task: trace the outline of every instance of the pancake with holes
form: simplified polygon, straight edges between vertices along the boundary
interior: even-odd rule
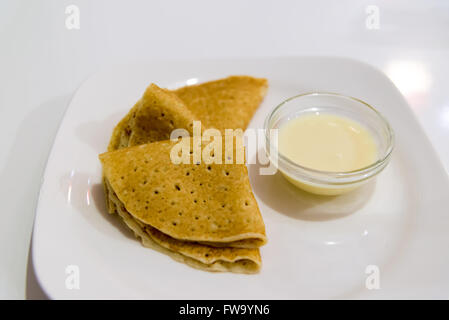
[[[108,146],[108,152],[131,146],[169,139],[171,132],[175,129],[185,129],[193,136],[193,120],[200,120],[202,124],[202,129],[209,128],[219,129],[224,135],[224,129],[240,129],[245,130],[254,113],[262,101],[267,91],[268,83],[266,79],[247,76],[232,76],[225,78],[196,85],[186,86],[176,90],[163,89],[154,84],[149,85],[142,97],[119,123],[115,127]],[[108,212],[114,213],[117,209],[106,191]]]
[[[202,123],[205,128],[215,128],[219,130],[224,134],[225,129],[240,129],[245,130],[254,114],[265,96],[268,86],[267,80],[263,78],[256,78],[248,76],[232,76],[225,78],[196,85],[186,86],[172,92],[179,97],[192,112]]]
[[[192,128],[195,117],[191,111],[186,106],[183,101],[170,91],[165,89],[159,88],[156,84],[151,84],[146,90],[143,96],[117,125],[114,129],[107,151],[111,151],[130,146],[133,146],[156,141],[167,140],[170,138],[170,133],[175,129],[185,129],[191,134],[193,134]]]
[[[245,130],[254,113],[262,101],[267,91],[268,83],[266,79],[247,76],[232,76],[223,79],[212,81],[197,85],[186,86],[176,90],[169,90],[160,88],[152,83],[146,90],[143,96],[120,122],[115,126],[107,151],[111,151],[126,147],[169,139],[172,131],[179,128],[185,129],[192,135],[192,125],[194,120],[201,120],[203,128],[217,128],[224,134],[224,129],[240,129]]]
[[[266,243],[265,226],[251,189],[245,164],[224,164],[226,152],[223,138],[222,164],[207,164],[203,161],[198,164],[174,164],[169,156],[177,141],[161,141],[100,154],[100,160],[103,166],[106,189],[110,199],[115,205],[115,210],[142,241],[144,245],[168,254],[177,260],[200,269],[212,271],[228,271],[242,273],[254,273],[260,270],[261,260],[258,248]]]

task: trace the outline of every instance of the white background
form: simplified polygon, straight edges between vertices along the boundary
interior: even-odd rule
[[[370,1],[272,1],[228,0],[152,1],[48,0],[34,1],[2,0],[0,5],[0,195],[2,204],[0,230],[0,298],[37,298],[42,297],[29,266],[28,255],[35,208],[44,167],[55,134],[66,107],[76,88],[90,75],[100,68],[115,64],[156,59],[286,56],[299,55],[332,55],[352,57],[376,66],[388,75],[405,96],[438,153],[447,171],[449,165],[449,0],[407,1],[400,0]],[[67,30],[65,8],[71,4],[80,7],[80,30]],[[370,4],[379,7],[379,29],[369,29],[366,25],[367,16],[366,9]]]

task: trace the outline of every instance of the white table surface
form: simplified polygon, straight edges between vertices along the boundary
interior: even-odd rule
[[[47,157],[60,121],[71,97],[79,85],[95,71],[108,65],[155,59],[202,59],[222,57],[252,57],[306,55],[333,55],[350,57],[364,61],[383,70],[403,93],[438,153],[445,168],[449,172],[449,51],[449,0],[407,1],[402,0],[280,1],[243,1],[239,0],[215,1],[200,0],[182,1],[40,0],[42,1],[6,0],[0,2],[0,148],[0,193],[2,208],[0,230],[0,298],[15,299],[44,297],[35,279],[28,256],[36,202]],[[78,6],[80,13],[80,30],[66,29],[66,7],[72,4]],[[366,22],[370,15],[366,11],[369,5],[377,6],[379,13],[379,29],[368,29]]]

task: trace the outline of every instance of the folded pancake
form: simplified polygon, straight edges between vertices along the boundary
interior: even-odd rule
[[[188,86],[172,91],[160,88],[152,83],[146,90],[143,96],[114,129],[108,148],[108,152],[125,147],[169,139],[171,131],[178,128],[186,129],[192,135],[193,120],[201,120],[203,128],[215,128],[221,130],[223,134],[225,129],[240,129],[245,130],[254,113],[262,101],[266,93],[268,84],[266,79],[243,76],[233,76],[219,80],[212,81],[197,85]]]
[[[212,271],[226,271],[250,273],[257,272],[261,263],[258,248],[266,242],[265,227],[250,186],[245,164],[204,164],[173,164],[169,153],[177,142],[173,141],[161,141],[105,153],[99,156],[103,166],[106,190],[110,200],[114,202],[116,211],[143,242],[152,247],[156,245],[166,250],[178,260],[199,268]]]
[[[202,123],[205,128],[214,128],[219,129],[223,134],[225,129],[240,129],[245,130],[264,97],[268,87],[268,83],[266,79],[247,76],[231,76],[226,78],[195,85],[187,86],[181,88],[173,91],[198,118]]]
[[[178,97],[168,90],[160,88],[156,84],[151,84],[146,90],[143,96],[133,107],[128,113],[115,127],[108,146],[108,151],[116,150],[130,146],[138,145],[151,142],[170,139],[170,133],[176,128],[185,129],[191,134],[193,134],[193,122],[195,118],[191,112]],[[108,212],[112,213],[116,212],[116,205],[109,197],[108,192],[105,192]]]
[[[250,120],[266,94],[268,83],[266,79],[247,76],[231,76],[226,78],[201,84],[188,86],[173,91],[160,88],[152,83],[146,90],[143,96],[120,122],[115,126],[108,148],[108,152],[131,146],[169,139],[171,132],[175,129],[185,129],[192,135],[192,125],[194,120],[201,120],[203,129],[208,128],[217,128],[224,134],[224,129],[240,129],[245,130]],[[110,200],[107,191],[106,194],[108,211],[112,213],[116,211],[114,202]]]
[[[193,122],[196,118],[180,99],[170,91],[165,89],[159,88],[156,84],[151,84],[146,90],[142,97],[119,123],[115,126],[107,151],[111,151],[126,147],[157,141],[168,140],[172,131],[179,128],[186,129],[192,135]]]
[[[244,249],[230,248],[224,251],[220,249],[215,249],[212,247],[203,246],[198,244],[179,241],[165,235],[135,219],[128,213],[121,202],[112,191],[109,198],[116,203],[118,215],[123,219],[125,223],[134,233],[136,237],[140,238],[144,246],[168,255],[177,261],[185,263],[195,268],[208,271],[214,271],[242,273],[256,273],[260,270],[261,264],[261,258],[258,249]]]

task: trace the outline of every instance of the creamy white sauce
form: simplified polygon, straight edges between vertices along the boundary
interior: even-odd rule
[[[370,132],[362,125],[351,119],[333,114],[321,113],[314,113],[300,116],[289,121],[279,128],[279,152],[294,162],[304,167],[323,171],[338,172],[345,172],[360,169],[370,165],[376,161],[378,156],[378,149],[374,138]]]

